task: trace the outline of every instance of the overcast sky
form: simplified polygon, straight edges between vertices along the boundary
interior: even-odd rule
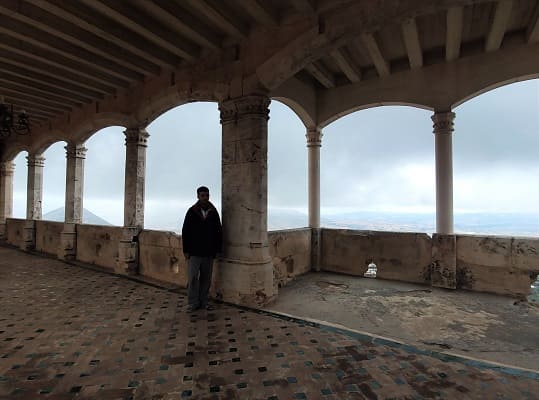
[[[325,128],[321,153],[321,201],[323,214],[356,210],[433,212],[435,208],[434,139],[432,132],[431,112],[414,108],[393,106],[363,110],[341,118]],[[474,98],[455,109],[456,116],[453,140],[454,172],[454,204],[456,212],[518,212],[535,214],[539,219],[539,79],[503,87]],[[172,228],[180,224],[187,207],[195,201],[195,188],[202,184],[209,186],[213,202],[220,208],[221,133],[217,105],[213,103],[191,103],[171,110],[154,121],[148,128],[150,136],[147,154],[147,166],[145,223],[148,228]],[[307,212],[307,158],[304,126],[291,110],[275,100],[270,107],[268,169],[268,196],[270,210],[286,208]],[[124,160],[125,156],[123,127],[110,127],[100,131],[87,141],[84,207],[116,225],[123,225]],[[65,143],[56,143],[45,152],[43,213],[63,207],[65,186]],[[26,200],[26,153],[21,153],[16,157],[14,217],[24,217]]]

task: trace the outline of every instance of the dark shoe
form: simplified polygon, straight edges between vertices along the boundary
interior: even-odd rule
[[[211,311],[215,309],[214,306],[213,306],[209,304],[205,306],[205,309],[209,311]]]
[[[187,308],[187,312],[190,313],[191,313],[197,310],[199,308],[196,306],[192,305],[188,305]]]

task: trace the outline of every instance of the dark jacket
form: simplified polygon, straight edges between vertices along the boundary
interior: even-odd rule
[[[215,257],[217,253],[221,253],[222,241],[222,229],[219,215],[215,207],[210,203],[209,211],[206,218],[204,218],[198,202],[188,209],[182,229],[182,234],[183,252],[195,256],[210,256]]]

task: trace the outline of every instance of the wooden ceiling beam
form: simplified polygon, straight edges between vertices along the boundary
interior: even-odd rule
[[[346,53],[344,49],[336,49],[330,52],[333,59],[341,70],[345,75],[352,83],[359,82],[361,79],[361,73],[360,69],[356,67],[350,57]]]
[[[22,86],[10,81],[1,79],[0,76],[0,92],[9,91],[19,94],[31,96],[40,99],[45,99],[49,101],[53,101],[58,104],[63,104],[76,107],[80,106],[86,102],[69,99],[49,93],[43,90]]]
[[[97,69],[88,66],[60,55],[32,45],[0,33],[0,48],[16,54],[33,63],[43,64],[46,68],[53,67],[79,75],[83,80],[94,81],[110,86],[127,88],[129,85],[129,81],[113,76],[107,74]]]
[[[125,49],[99,37],[81,28],[77,25],[69,22],[53,14],[26,2],[11,0],[2,0],[0,3],[0,13],[27,26],[25,29],[21,24],[20,29],[29,32],[45,32],[50,35],[85,50],[95,58],[105,58],[127,69],[133,70],[145,75],[155,75],[159,74],[160,70],[159,66],[143,58],[134,56],[132,53],[128,53]]]
[[[218,9],[210,4],[209,4],[207,0],[177,0],[183,5],[187,5],[192,10],[196,10],[201,15],[208,19],[212,23],[220,30],[237,39],[245,39],[248,35],[248,28],[239,20],[223,10]]]
[[[530,19],[530,22],[527,29],[526,36],[526,40],[528,44],[532,44],[537,43],[539,42],[539,2],[535,7],[535,9]]]
[[[40,105],[44,105],[49,107],[55,109],[69,112],[74,108],[69,106],[64,103],[53,101],[47,100],[42,97],[28,94],[26,92],[22,94],[8,89],[2,88],[0,85],[0,93],[7,97],[13,98],[17,100],[26,101],[30,103]]]
[[[388,76],[390,73],[390,67],[388,62],[384,58],[373,34],[367,33],[361,35],[361,42],[366,48],[377,71],[380,77]]]
[[[69,22],[76,25],[89,32],[131,53],[130,57],[138,57],[149,61],[161,67],[168,68],[174,68],[180,63],[181,59],[168,52],[163,50],[139,35],[120,26],[111,21],[89,8],[79,2],[74,2],[65,0],[61,2],[53,3],[46,0],[26,0],[36,6],[56,15]]]
[[[410,18],[403,22],[401,26],[410,66],[412,70],[423,66],[423,59],[421,45],[419,40],[419,36],[416,22],[415,18]]]
[[[69,84],[74,84],[84,88],[94,90],[103,94],[114,93],[116,89],[112,86],[106,85],[96,81],[82,78],[81,76],[65,70],[52,66],[39,63],[28,63],[25,58],[15,53],[2,49],[0,49],[0,62],[4,62],[12,65],[18,69],[25,69],[45,76],[65,82]]]
[[[488,34],[485,45],[485,52],[495,51],[499,49],[503,40],[511,14],[513,6],[513,0],[502,0],[497,2],[493,21]]]
[[[329,71],[320,63],[316,62],[306,66],[305,69],[319,82],[326,88],[332,88],[336,86],[334,78],[330,71]]]
[[[26,68],[18,67],[8,63],[5,63],[0,60],[0,72],[7,73],[14,77],[27,79],[39,83],[43,83],[56,88],[78,95],[87,97],[89,99],[98,99],[103,98],[103,94],[107,93],[91,89],[85,88],[77,84],[68,83],[64,81],[51,77],[41,73],[35,72]]]
[[[222,38],[216,35],[212,30],[205,26],[193,15],[175,3],[170,1],[161,2],[158,4],[153,0],[135,0],[134,3],[141,9],[147,12],[166,25],[171,29],[182,35],[200,46],[217,50],[221,49]]]
[[[291,0],[291,2],[293,6],[298,12],[307,14],[311,14],[315,12],[315,8],[313,4],[310,0]]]
[[[96,68],[104,72],[132,82],[143,80],[144,75],[140,73],[124,67],[116,63],[101,57],[84,49],[25,24],[22,28],[20,22],[16,23],[4,16],[0,16],[0,32],[12,37],[49,51],[55,53],[84,64],[88,66]]]
[[[248,14],[260,24],[267,27],[274,27],[278,25],[278,19],[274,11],[269,8],[267,2],[263,4],[256,0],[240,0],[240,4]]]
[[[90,103],[93,99],[83,95],[71,93],[71,92],[56,88],[46,84],[39,82],[34,81],[24,78],[12,75],[5,72],[0,75],[0,82],[9,82],[7,83],[15,82],[19,87],[23,87],[29,89],[37,90],[46,94],[52,94],[58,97],[66,99],[75,101],[81,103]]]
[[[50,112],[55,114],[67,112],[71,112],[71,108],[67,107],[63,107],[61,108],[57,106],[51,106],[42,102],[25,98],[20,96],[12,96],[7,93],[4,93],[4,97],[7,102],[11,104],[18,105],[19,107],[24,109],[30,107],[34,107],[34,108]]]
[[[81,2],[120,24],[144,37],[158,46],[190,62],[195,60],[199,56],[200,48],[194,44],[190,42],[180,40],[173,32],[160,24],[150,20],[135,9],[128,3],[121,1],[106,2],[103,0],[80,0]]]
[[[460,50],[462,38],[463,20],[463,7],[454,7],[449,9],[448,10],[446,16],[446,44],[445,48],[446,52],[446,61],[454,61],[460,57]]]

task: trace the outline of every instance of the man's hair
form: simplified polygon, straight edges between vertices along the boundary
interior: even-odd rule
[[[197,195],[201,193],[202,192],[208,192],[209,194],[209,189],[205,186],[201,186],[197,188]]]

